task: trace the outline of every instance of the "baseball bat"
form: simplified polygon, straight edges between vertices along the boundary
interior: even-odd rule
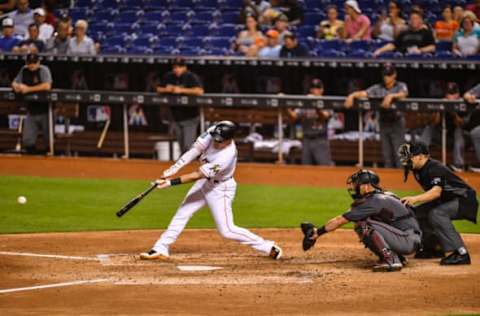
[[[110,124],[110,120],[107,120],[104,126],[103,130],[99,139],[97,143],[97,148],[99,149],[103,147],[103,144],[109,128]]]
[[[158,186],[158,183],[154,182],[148,189],[141,193],[131,200],[116,213],[117,217],[121,217],[136,205],[146,196]]]

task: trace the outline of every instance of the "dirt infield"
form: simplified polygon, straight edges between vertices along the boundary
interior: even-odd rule
[[[255,230],[267,238],[279,241],[285,252],[284,260],[274,261],[244,246],[222,240],[213,230],[187,230],[172,249],[172,260],[168,262],[147,262],[138,260],[136,254],[148,248],[158,237],[159,232],[147,231],[19,235],[3,235],[0,250],[0,289],[7,289],[88,280],[101,280],[97,283],[69,285],[62,287],[0,294],[0,315],[27,314],[60,315],[102,314],[173,315],[199,314],[206,315],[257,315],[340,314],[359,315],[372,313],[398,315],[441,315],[451,313],[480,313],[480,239],[468,234],[465,238],[473,254],[473,266],[443,268],[434,260],[420,262],[411,259],[408,267],[397,273],[372,273],[369,268],[376,260],[358,243],[352,231],[339,231],[323,237],[311,252],[305,253],[300,249],[301,232],[291,230]],[[204,272],[187,272],[178,270],[181,265],[215,266],[223,269]],[[74,256],[92,260],[33,257],[34,254]]]
[[[275,261],[262,256],[245,246],[221,239],[214,230],[186,230],[172,249],[172,260],[168,262],[147,262],[138,260],[137,253],[147,250],[158,237],[160,231],[141,231],[0,235],[0,315],[115,315],[119,314],[156,315],[356,315],[378,314],[399,315],[444,315],[454,313],[480,313],[480,235],[464,235],[472,256],[473,265],[460,267],[441,267],[436,260],[419,261],[411,259],[408,267],[397,273],[371,273],[370,268],[376,259],[360,245],[352,231],[342,230],[324,236],[311,252],[305,253],[300,248],[301,234],[299,230],[277,229],[254,230],[266,238],[277,241],[285,252],[283,260]],[[84,159],[17,157],[0,157],[0,175],[11,175],[127,179],[154,179],[167,165],[152,161],[129,161],[105,159]],[[239,183],[333,187],[343,188],[347,176],[353,172],[355,168],[323,168],[243,164],[237,170],[236,177]],[[397,170],[379,170],[384,186],[394,189],[419,189],[413,181],[403,184],[402,173]],[[464,173],[463,177],[475,188],[480,188],[480,176]],[[210,271],[182,271],[186,268],[200,269],[209,267],[217,269]]]
[[[86,158],[55,158],[0,156],[0,175],[14,175],[60,177],[100,178],[119,179],[142,179],[151,180],[160,176],[162,171],[166,169],[171,164],[150,160],[133,160]],[[346,178],[358,169],[349,167],[316,167],[293,165],[247,164],[239,164],[235,174],[235,179],[241,184],[256,184],[302,186],[309,186],[345,188]],[[406,190],[410,189],[419,190],[420,188],[411,175],[407,183],[403,183],[403,171],[394,169],[374,169],[381,177],[381,183],[384,187],[389,189]],[[480,174],[464,173],[460,175],[474,188],[480,191]],[[185,167],[185,171],[191,171],[196,165]]]

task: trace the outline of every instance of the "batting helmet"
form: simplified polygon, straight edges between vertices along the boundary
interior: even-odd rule
[[[369,184],[378,190],[383,191],[379,185],[380,179],[378,175],[374,172],[370,170],[365,169],[361,169],[347,178],[347,183],[348,191],[354,200],[362,198],[363,196],[360,191],[360,186],[364,184]]]
[[[222,121],[218,123],[217,123],[214,128],[210,133],[215,141],[218,142],[222,142],[226,140],[229,140],[233,138],[237,128],[236,124],[230,121]]]

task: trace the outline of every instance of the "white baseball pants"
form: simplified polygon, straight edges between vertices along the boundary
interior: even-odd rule
[[[169,255],[169,246],[174,243],[183,230],[190,219],[196,212],[206,205],[208,206],[216,224],[219,233],[225,238],[235,240],[241,243],[249,246],[263,253],[269,254],[274,243],[273,241],[265,240],[246,229],[236,226],[233,221],[232,204],[236,191],[237,184],[233,178],[232,179],[216,184],[206,179],[198,180],[192,187],[171,221],[167,229],[153,247],[155,251],[167,256]]]

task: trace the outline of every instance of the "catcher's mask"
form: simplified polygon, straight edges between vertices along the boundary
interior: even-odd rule
[[[398,154],[402,165],[404,169],[404,182],[407,181],[410,170],[413,170],[413,164],[411,158],[415,156],[420,154],[429,155],[428,147],[425,143],[421,142],[412,142],[406,143],[401,145],[398,150]]]
[[[362,169],[347,178],[347,189],[349,193],[354,200],[360,199],[365,196],[360,191],[360,186],[364,184],[369,184],[379,191],[383,191],[379,185],[380,179],[378,175],[374,172],[366,169]]]
[[[215,127],[210,133],[212,136],[215,142],[219,142],[220,143],[233,138],[237,128],[236,124],[230,121],[221,121],[215,125]]]

